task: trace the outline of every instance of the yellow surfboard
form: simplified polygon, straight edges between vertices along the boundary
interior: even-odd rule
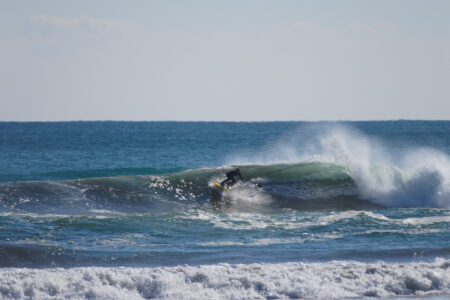
[[[224,190],[230,190],[230,188],[222,186],[219,182],[215,181],[213,181],[214,184],[220,188]]]

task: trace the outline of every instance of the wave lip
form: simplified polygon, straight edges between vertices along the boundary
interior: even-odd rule
[[[349,261],[335,261],[328,263],[298,263],[234,265],[227,264],[149,268],[106,268],[96,267],[61,269],[0,269],[0,295],[5,299],[16,299],[30,297],[34,299],[61,298],[135,299],[150,298],[177,299],[245,299],[255,298],[278,299],[308,298],[323,299],[359,297],[392,297],[405,296],[421,297],[450,295],[450,260],[437,259],[433,262],[422,262],[398,264],[389,264],[382,262],[371,264]]]

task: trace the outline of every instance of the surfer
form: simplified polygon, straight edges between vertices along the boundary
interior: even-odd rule
[[[230,186],[237,182],[236,181],[235,177],[238,176],[239,176],[242,181],[244,181],[241,174],[239,169],[238,168],[232,171],[227,172],[226,175],[227,178],[220,183],[223,187],[226,182],[228,186]],[[227,182],[231,181],[230,182],[230,183]]]

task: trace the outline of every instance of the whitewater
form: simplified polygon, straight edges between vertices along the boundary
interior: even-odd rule
[[[450,295],[450,121],[386,121],[382,122],[274,122],[252,123],[202,122],[104,122],[0,123],[0,298],[9,299],[63,299],[67,298],[96,299],[126,298],[133,299],[251,299],[354,298],[377,297],[399,299],[406,297],[444,299]],[[245,180],[228,191],[218,191],[212,182],[224,180],[226,172],[239,167]]]

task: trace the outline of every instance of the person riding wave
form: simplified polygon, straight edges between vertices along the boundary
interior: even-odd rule
[[[226,175],[227,178],[220,183],[223,187],[225,183],[229,186],[235,185],[236,181],[235,177],[238,176],[243,181],[244,181],[241,174],[239,169],[238,168],[232,171],[227,172]],[[231,183],[228,183],[229,182]]]

